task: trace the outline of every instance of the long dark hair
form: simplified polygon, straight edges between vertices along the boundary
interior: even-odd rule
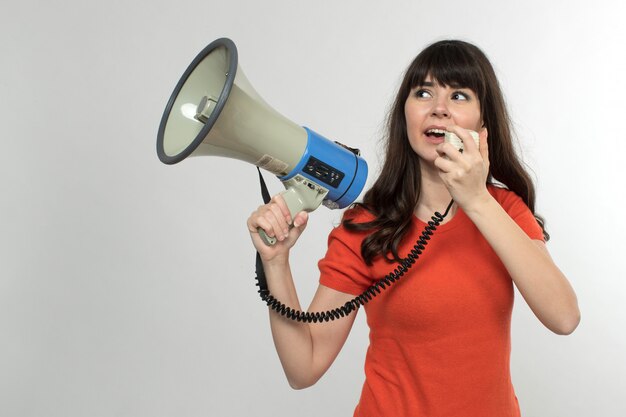
[[[549,239],[542,218],[535,213],[535,189],[531,178],[515,151],[512,138],[511,123],[501,89],[493,68],[486,56],[479,48],[467,42],[456,40],[445,40],[431,44],[417,56],[406,71],[387,121],[386,152],[380,175],[369,191],[364,195],[363,202],[355,204],[375,215],[375,220],[356,224],[347,212],[343,222],[345,229],[356,231],[373,231],[362,241],[361,252],[367,264],[371,264],[375,257],[381,255],[389,261],[400,261],[398,247],[403,238],[410,230],[414,213],[421,191],[421,175],[419,158],[410,145],[406,129],[405,102],[413,87],[423,85],[428,75],[441,85],[458,85],[472,90],[479,98],[481,115],[488,132],[488,143],[490,159],[490,170],[487,183],[499,182],[520,196],[533,213],[542,228],[545,240]]]

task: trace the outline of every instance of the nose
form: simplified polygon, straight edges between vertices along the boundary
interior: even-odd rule
[[[432,114],[433,116],[443,118],[449,117],[450,115],[445,96],[439,96],[433,103]]]

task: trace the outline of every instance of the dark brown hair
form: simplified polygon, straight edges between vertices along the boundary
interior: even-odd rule
[[[427,76],[442,85],[448,86],[452,85],[470,89],[479,97],[481,115],[488,132],[488,143],[490,159],[490,170],[487,183],[499,182],[520,196],[533,213],[542,229],[546,240],[550,238],[545,229],[543,219],[535,214],[535,189],[530,176],[515,151],[512,138],[511,123],[501,89],[492,66],[483,52],[472,44],[457,40],[444,40],[432,44],[422,51],[410,65],[406,72],[388,117],[385,160],[378,178],[369,191],[364,195],[363,202],[355,204],[375,215],[375,220],[363,223],[354,223],[348,213],[343,222],[345,229],[356,231],[373,231],[362,241],[361,252],[367,264],[371,264],[375,257],[381,255],[389,261],[400,261],[398,247],[403,238],[410,230],[414,213],[421,190],[421,175],[419,158],[410,145],[407,134],[404,108],[406,100],[412,88],[423,84]]]

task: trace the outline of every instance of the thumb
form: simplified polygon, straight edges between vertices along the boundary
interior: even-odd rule
[[[302,211],[297,213],[292,224],[294,226],[290,228],[289,236],[286,242],[290,246],[294,245],[307,226],[308,220],[308,212]]]
[[[308,222],[308,214],[306,211],[302,211],[298,213],[297,213],[294,219],[293,224],[294,228],[299,229],[300,233],[301,232],[305,229]]]

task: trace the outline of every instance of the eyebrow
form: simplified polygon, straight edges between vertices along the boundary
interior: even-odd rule
[[[464,88],[470,89],[470,87],[463,86],[456,82],[454,82],[446,85],[450,86],[448,87],[460,89],[466,89]],[[423,83],[419,84],[419,86],[424,87],[434,87],[437,83],[430,81],[424,81]]]

